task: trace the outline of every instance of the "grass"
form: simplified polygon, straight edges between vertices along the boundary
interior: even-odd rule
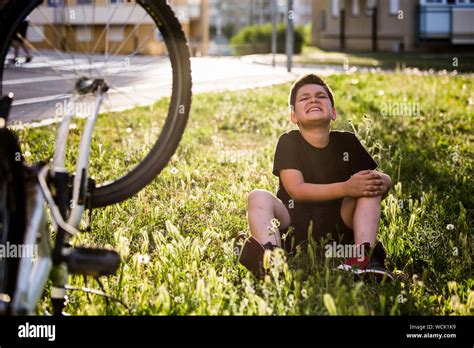
[[[334,91],[339,118],[333,128],[355,131],[379,164],[380,169],[392,177],[395,187],[383,202],[379,239],[386,245],[388,266],[397,275],[397,282],[379,285],[357,282],[350,276],[334,270],[339,260],[321,258],[319,241],[311,241],[289,260],[279,253],[274,253],[267,277],[262,282],[257,280],[235,261],[232,248],[233,239],[239,231],[246,231],[246,197],[253,188],[261,188],[276,192],[278,180],[271,173],[274,149],[278,136],[291,128],[286,103],[289,84],[245,91],[201,94],[194,97],[189,125],[178,151],[162,174],[134,198],[120,204],[94,211],[93,233],[82,234],[73,243],[115,248],[122,254],[123,262],[117,275],[103,280],[104,289],[128,305],[130,310],[115,302],[107,303],[102,297],[76,292],[71,292],[67,311],[74,314],[149,315],[334,315],[472,315],[474,303],[472,268],[473,243],[472,224],[474,215],[473,158],[473,79],[463,76],[416,74],[355,74],[332,75],[327,78]],[[117,160],[125,156],[132,162],[150,139],[137,133],[152,131],[151,126],[135,132],[137,126],[149,123],[153,115],[162,110],[164,102],[150,107],[139,108],[121,115],[130,119],[102,116],[98,123],[97,137],[102,146],[94,145],[92,155],[102,159],[93,161],[93,172],[107,175],[122,163]],[[23,150],[28,152],[30,162],[52,157],[53,132],[51,128],[20,130]],[[122,143],[107,140],[114,135],[109,128],[124,129],[134,125],[135,129],[123,135]],[[94,280],[72,277],[71,285],[98,288]],[[415,115],[388,107],[401,104],[419,105]],[[50,305],[45,299],[38,308],[41,312]],[[74,158],[72,149],[68,156]]]
[[[417,68],[423,70],[427,70],[432,69],[438,71],[444,70],[451,71],[456,70],[459,72],[474,72],[474,54],[472,53],[407,53],[377,52],[363,52],[349,51],[345,52],[333,51],[325,51],[315,47],[304,47],[302,53],[294,56],[294,63],[302,65],[323,65],[354,66],[358,66],[388,69],[392,69]],[[286,63],[286,57],[282,55],[277,58],[282,63]]]

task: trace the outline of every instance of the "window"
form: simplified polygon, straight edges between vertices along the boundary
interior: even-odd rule
[[[399,9],[399,1],[397,0],[390,0],[390,14],[392,15],[396,15],[398,13]]]
[[[360,12],[359,1],[360,0],[352,0],[352,13],[354,16],[358,16]]]
[[[77,0],[77,4],[80,5],[89,5],[91,4],[91,0]]]
[[[92,40],[92,31],[90,27],[76,27],[76,40],[79,42],[91,42]]]
[[[338,17],[339,15],[339,10],[340,12],[339,5],[339,1],[337,0],[332,0],[332,16],[334,17]]]
[[[321,13],[321,29],[322,31],[326,31],[327,27],[327,14],[325,10],[324,9]]]
[[[109,30],[107,34],[108,36],[108,40],[111,42],[119,42],[124,40],[125,36],[124,27],[122,26],[110,26]]]
[[[65,1],[67,0],[49,0],[47,1],[48,7],[64,7],[65,5]]]
[[[368,16],[372,16],[374,11],[374,9],[377,3],[376,4],[376,0],[367,0],[366,5],[366,15]]]
[[[115,5],[123,3],[123,0],[108,0],[108,4],[111,5]]]
[[[34,43],[42,42],[43,41],[45,36],[44,33],[44,26],[40,25],[33,25],[35,26],[30,26],[30,27],[27,33],[28,39],[29,42]]]
[[[447,4],[446,0],[421,0],[421,4],[424,5],[445,5]]]

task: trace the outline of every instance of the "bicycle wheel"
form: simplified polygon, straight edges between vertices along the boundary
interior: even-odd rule
[[[14,92],[16,98],[12,108],[10,120],[28,122],[36,120],[53,120],[67,112],[83,118],[88,116],[94,104],[94,95],[82,95],[78,89],[78,81],[103,79],[108,87],[106,98],[98,116],[92,140],[89,175],[95,179],[97,184],[92,200],[92,207],[101,207],[122,201],[135,194],[154,179],[166,165],[176,150],[187,123],[191,101],[191,75],[189,51],[184,33],[170,6],[163,0],[113,1],[85,1],[81,4],[71,5],[72,1],[52,0],[47,2],[19,0],[2,9],[7,15],[0,30],[3,44],[0,55],[2,66],[0,71],[3,93]],[[8,43],[13,41],[13,46],[24,46],[34,58],[32,62],[19,59],[12,61]],[[17,34],[17,27],[29,14],[29,28],[26,38]],[[77,154],[67,148],[66,158],[70,171]]]
[[[16,284],[16,279],[20,257],[12,257],[8,254],[11,247],[15,248],[19,247],[22,242],[25,229],[25,188],[20,154],[20,150],[17,144],[16,137],[6,129],[0,129],[0,243],[2,246],[2,255],[0,255],[0,294],[5,294],[12,298]],[[7,308],[0,308],[0,312],[5,309]]]

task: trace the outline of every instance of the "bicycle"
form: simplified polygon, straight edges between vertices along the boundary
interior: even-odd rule
[[[191,101],[191,74],[189,49],[181,24],[165,0],[142,0],[104,4],[91,1],[87,8],[83,5],[70,5],[68,1],[55,0],[43,1],[18,0],[9,2],[0,11],[0,96],[7,89],[14,89],[16,82],[8,79],[15,73],[27,68],[21,64],[6,68],[9,46],[18,24],[29,15],[38,18],[43,14],[42,28],[33,22],[29,27],[44,34],[42,42],[50,51],[45,51],[26,38],[20,38],[35,54],[35,59],[41,67],[31,68],[38,75],[31,84],[49,81],[71,87],[68,91],[45,103],[43,113],[51,112],[51,102],[93,103],[93,107],[86,116],[74,173],[69,172],[66,167],[67,138],[76,109],[64,108],[62,116],[55,115],[54,121],[59,121],[52,164],[26,165],[17,137],[7,125],[10,117],[17,118],[25,117],[24,103],[15,101],[11,93],[0,100],[0,243],[4,245],[35,245],[38,255],[22,258],[0,257],[0,314],[14,315],[34,314],[49,278],[52,282],[51,293],[52,315],[62,315],[66,304],[69,275],[76,274],[98,277],[115,274],[121,261],[119,254],[112,250],[71,246],[70,240],[80,232],[81,219],[86,211],[120,202],[134,195],[151,182],[165,167],[177,148],[187,123]],[[172,93],[168,98],[162,98],[168,111],[164,113],[161,133],[152,132],[148,135],[150,146],[143,149],[135,162],[125,163],[124,167],[114,172],[117,177],[104,177],[99,167],[95,173],[99,178],[92,178],[91,162],[97,152],[93,145],[93,131],[97,132],[98,122],[128,116],[123,110],[143,103],[123,105],[120,101],[126,98],[141,97],[137,85],[152,76],[161,82],[168,79],[164,86]],[[94,43],[74,45],[66,39],[71,31],[88,27],[92,28],[93,36],[99,38]],[[125,34],[120,42],[112,44],[101,39],[117,34],[118,16]],[[52,245],[47,223],[47,206],[56,235]],[[160,114],[156,110],[151,112],[153,123],[145,127],[155,127]],[[127,129],[117,129],[117,137],[131,136]],[[62,67],[55,60],[59,57],[66,63]],[[132,49],[121,50],[132,42]],[[109,108],[102,112],[107,100]],[[113,98],[111,91],[121,95]],[[22,100],[36,100],[30,97]],[[34,114],[41,114],[37,108]]]

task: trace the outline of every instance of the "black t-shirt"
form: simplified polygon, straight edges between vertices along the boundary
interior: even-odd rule
[[[328,145],[324,148],[317,148],[308,143],[302,136],[299,130],[293,130],[284,134],[280,137],[276,147],[273,170],[274,175],[279,176],[281,170],[286,169],[295,169],[300,171],[303,175],[305,183],[320,184],[327,184],[347,181],[352,175],[360,171],[369,169],[372,170],[376,168],[377,164],[365,149],[354,134],[349,132],[335,131],[331,131]],[[286,191],[282,183],[280,177],[277,196],[290,210],[294,209],[294,213],[304,210],[314,212],[314,209],[322,208],[326,206],[338,203],[341,200],[337,200],[322,202],[310,202],[302,203],[294,202]]]

